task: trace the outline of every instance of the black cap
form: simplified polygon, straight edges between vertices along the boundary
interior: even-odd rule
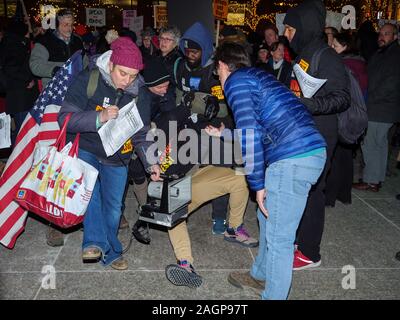
[[[266,50],[269,51],[269,49],[270,49],[266,43],[263,43],[259,45],[258,50],[258,51],[262,50]]]
[[[287,14],[286,14],[284,19],[283,24],[288,25],[296,29],[300,29],[301,27],[301,19],[298,13],[297,6],[296,8],[292,8],[288,10]]]
[[[147,60],[143,71],[143,75],[145,83],[147,87],[153,87],[163,83],[170,80],[170,75],[164,64],[161,60],[160,58],[153,58]]]
[[[236,29],[236,28],[233,27],[228,25],[225,25],[221,32],[219,33],[224,37],[229,37],[227,36],[237,35],[238,33]]]
[[[184,48],[187,49],[191,49],[202,50],[201,46],[196,42],[190,39],[184,39]]]

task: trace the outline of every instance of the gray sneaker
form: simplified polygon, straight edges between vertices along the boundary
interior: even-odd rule
[[[196,288],[201,286],[202,282],[202,277],[195,272],[193,267],[187,260],[183,260],[178,262],[178,264],[172,264],[167,266],[165,270],[167,279],[173,284],[177,286],[186,286],[190,288]]]
[[[256,247],[260,244],[259,243],[255,238],[252,238],[242,224],[238,227],[236,229],[232,228],[227,228],[224,234],[224,240],[231,242],[237,243],[243,246],[248,247]]]

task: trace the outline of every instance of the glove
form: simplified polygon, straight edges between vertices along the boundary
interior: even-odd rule
[[[57,66],[53,68],[52,73],[52,77],[54,77],[58,70],[62,69],[61,68],[60,66]]]
[[[209,121],[216,117],[220,110],[218,99],[218,98],[212,95],[206,97],[206,104],[205,108],[204,113],[205,118]]]
[[[185,93],[182,98],[182,102],[184,106],[190,108],[191,106],[191,104],[194,99],[194,92],[190,91],[186,93]]]

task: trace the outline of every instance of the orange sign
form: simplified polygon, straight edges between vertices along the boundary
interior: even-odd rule
[[[154,26],[157,30],[158,29],[162,27],[166,27],[168,23],[167,7],[164,5],[154,5]]]
[[[228,0],[214,0],[213,3],[213,12],[215,19],[222,20],[226,20],[228,13]]]

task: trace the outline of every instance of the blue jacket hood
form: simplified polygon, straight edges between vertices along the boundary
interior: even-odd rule
[[[195,22],[190,28],[186,30],[179,42],[179,46],[180,50],[184,53],[186,48],[184,46],[185,40],[191,40],[199,44],[202,49],[202,55],[201,66],[204,67],[213,54],[213,39],[208,29],[204,25],[199,22]]]

